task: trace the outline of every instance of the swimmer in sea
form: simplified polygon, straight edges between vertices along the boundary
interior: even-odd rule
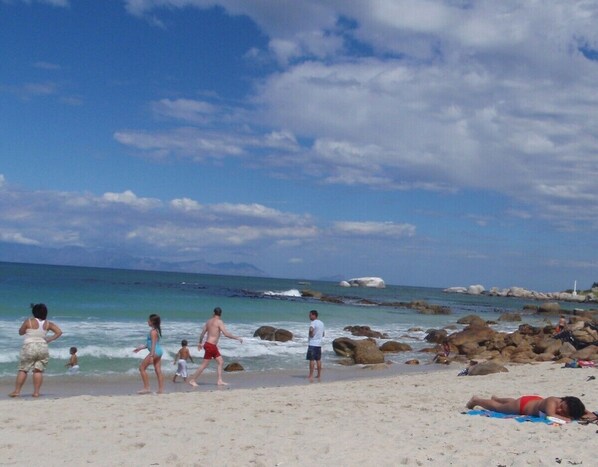
[[[568,422],[569,421],[581,418],[586,412],[584,404],[576,397],[571,396],[561,397],[555,397],[553,396],[545,398],[535,395],[530,395],[517,398],[504,398],[493,396],[489,399],[484,399],[478,396],[473,396],[466,405],[468,409],[473,409],[476,405],[485,409],[505,414],[543,416],[548,416],[555,417]]]
[[[70,353],[70,357],[69,362],[65,365],[68,369],[68,372],[71,374],[77,373],[79,370],[77,351],[77,347],[71,347],[69,351]]]

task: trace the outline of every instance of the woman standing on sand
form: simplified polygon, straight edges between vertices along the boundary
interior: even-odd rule
[[[43,373],[48,363],[49,359],[48,343],[58,339],[62,334],[61,329],[55,324],[46,320],[48,312],[47,308],[45,304],[39,304],[31,305],[33,318],[28,318],[22,324],[19,330],[19,335],[25,335],[24,340],[20,355],[20,361],[15,386],[15,390],[8,395],[11,397],[18,397],[25,382],[29,371],[33,370],[33,380],[34,390],[32,396],[39,397],[41,387],[43,380]],[[47,338],[47,331],[52,331],[53,335]]]
[[[151,392],[147,370],[148,365],[153,364],[158,381],[158,392],[160,395],[163,391],[163,376],[161,370],[161,359],[163,352],[159,342],[161,337],[161,320],[159,315],[155,314],[151,314],[148,319],[148,324],[151,329],[147,337],[146,344],[135,348],[134,351],[136,353],[147,348],[150,352],[144,359],[140,365],[139,368],[143,384],[143,389],[137,392],[140,394],[147,394]]]

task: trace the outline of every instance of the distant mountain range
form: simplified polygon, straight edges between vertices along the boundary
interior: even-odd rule
[[[80,247],[65,247],[56,249],[27,245],[21,245],[12,243],[0,242],[0,261],[26,263],[72,266],[100,267],[107,268],[180,272],[232,275],[257,276],[266,276],[266,273],[253,265],[248,263],[225,262],[221,263],[209,263],[203,260],[197,260],[177,262],[167,262],[149,258],[140,258],[112,251],[102,250],[90,250]]]

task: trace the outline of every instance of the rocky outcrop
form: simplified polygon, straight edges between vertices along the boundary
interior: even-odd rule
[[[562,334],[562,338],[556,338],[553,334],[554,330],[553,326],[536,327],[526,324],[521,324],[515,332],[510,333],[498,332],[494,330],[481,319],[474,319],[474,315],[467,318],[469,325],[461,331],[449,335],[447,339],[450,344],[451,353],[456,352],[457,356],[469,359],[519,363],[525,363],[547,361],[568,361],[574,358],[598,361],[598,332],[594,323],[584,320],[580,320],[571,324],[569,330]]]
[[[385,288],[385,283],[383,279],[379,277],[362,277],[360,278],[355,278],[340,282],[339,285],[345,287],[362,287],[381,288]]]
[[[486,291],[482,285],[473,285],[468,287],[450,287],[442,290],[447,293],[456,293],[477,295],[482,294],[491,296],[510,297],[538,300],[551,300],[577,302],[586,302],[590,301],[594,302],[598,301],[598,296],[593,292],[586,295],[577,293],[575,294],[567,292],[550,292],[546,293],[529,290],[520,287],[500,288],[494,287]]]
[[[262,326],[254,332],[253,337],[258,337],[262,340],[285,342],[293,339],[293,333],[287,330],[275,328],[271,326]]]

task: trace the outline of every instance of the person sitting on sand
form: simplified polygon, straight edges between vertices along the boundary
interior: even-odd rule
[[[566,330],[567,326],[567,321],[565,317],[561,316],[558,323],[555,328],[553,334],[554,335],[560,334],[562,332]]]
[[[76,373],[80,370],[79,369],[77,351],[77,347],[72,346],[69,351],[70,353],[70,357],[69,362],[65,365],[69,370],[67,371],[71,374]]]
[[[175,356],[174,360],[174,364],[177,365],[177,369],[173,378],[173,383],[176,382],[177,375],[182,377],[186,383],[188,377],[187,366],[187,360],[194,362],[190,354],[190,351],[188,347],[188,340],[183,339],[181,343],[181,347]]]
[[[535,395],[516,398],[504,398],[493,396],[489,399],[484,399],[478,396],[473,396],[466,405],[468,409],[473,409],[476,405],[485,409],[505,414],[523,415],[555,417],[565,421],[569,421],[581,418],[586,412],[584,404],[576,397],[571,396],[561,397],[555,397],[553,396],[545,398]]]

